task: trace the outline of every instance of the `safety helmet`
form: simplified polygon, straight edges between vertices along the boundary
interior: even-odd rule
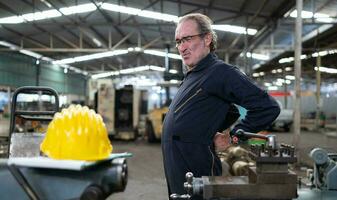
[[[56,113],[48,127],[46,135],[40,146],[40,150],[49,157],[55,159],[89,160],[87,161],[99,160],[107,158],[112,151],[112,146],[108,137],[106,128],[101,116],[94,111],[85,106],[77,105],[72,105],[66,109],[62,109],[61,113]]]

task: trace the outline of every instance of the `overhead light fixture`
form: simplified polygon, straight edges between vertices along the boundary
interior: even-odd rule
[[[259,73],[253,73],[253,75],[251,76],[255,77],[259,77],[260,76]]]
[[[278,61],[280,64],[284,63],[288,63],[294,61],[294,57],[290,57],[286,58],[283,58]]]
[[[0,41],[0,45],[3,46],[7,47],[13,50],[16,50],[20,48],[18,46],[13,44],[6,41]]]
[[[143,10],[136,8],[131,7],[123,6],[118,5],[109,3],[103,3],[102,5],[101,3],[101,8],[107,10],[122,13],[126,14],[139,16],[143,17],[148,18],[165,21],[177,23],[179,18],[178,16],[167,14],[162,13],[153,11]]]
[[[295,80],[295,76],[291,75],[286,75],[285,78],[289,80]]]
[[[28,13],[23,15],[15,16],[0,18],[0,24],[15,24],[22,23],[28,21],[28,22],[58,17],[62,16],[62,14],[67,15],[89,12],[96,10],[97,8],[94,4],[90,3],[86,4],[61,8],[60,7],[59,11],[55,9],[31,13]]]
[[[51,8],[53,6],[46,0],[39,0],[42,2],[46,5]]]
[[[337,73],[337,69],[336,68],[332,68],[324,67],[320,66],[319,69],[317,66],[314,68],[316,72],[318,69],[321,73],[322,72],[333,74],[336,74]]]
[[[146,66],[141,66],[125,69],[120,70],[116,71],[100,73],[101,74],[96,74],[91,76],[92,79],[96,79],[103,78],[115,75],[124,74],[130,74],[143,71],[150,71],[150,70],[163,72],[164,70],[165,72],[165,68],[159,66],[149,65],[144,65]]]
[[[20,53],[33,57],[39,59],[43,57],[43,55],[37,53],[27,50],[21,49],[23,50],[19,50]]]
[[[322,22],[326,22],[328,23],[333,21],[333,20],[329,15],[321,13],[315,13],[308,11],[302,11],[301,16],[302,18],[306,18],[306,19],[310,18],[314,18],[318,21]],[[290,17],[295,18],[297,17],[297,10],[295,10],[290,13]]]
[[[92,3],[86,3],[88,4],[84,4],[73,6],[61,8],[59,9],[61,13],[65,15],[69,15],[81,13],[90,12],[95,10],[98,8]]]
[[[257,32],[257,30],[255,29],[248,28],[247,31],[245,27],[238,26],[232,25],[212,25],[212,28],[216,30],[222,31],[235,33],[242,34],[255,35]]]
[[[102,44],[98,39],[94,38],[92,38],[92,41],[97,45],[95,46],[101,47],[102,45]]]
[[[166,54],[169,58],[181,60],[182,59],[180,55],[171,53],[163,52],[165,51],[151,50],[144,50],[144,53],[147,54],[159,56],[164,57],[166,57]]]
[[[125,54],[128,53],[128,50],[114,50],[112,51],[108,51],[106,52],[93,54],[81,56],[69,58],[64,59],[60,60],[53,61],[52,63],[55,64],[68,64],[77,62],[81,62],[90,60],[104,58],[104,57],[108,57]]]
[[[178,73],[178,71],[174,69],[170,69],[169,72],[169,73],[176,74]]]
[[[261,54],[247,52],[246,55],[248,57],[249,57],[259,60],[269,60],[270,58],[269,56]],[[240,57],[243,57],[243,54],[240,54]]]

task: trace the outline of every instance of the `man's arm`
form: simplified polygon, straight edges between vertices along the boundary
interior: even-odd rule
[[[258,132],[265,129],[269,127],[274,120],[276,119],[280,112],[279,104],[269,95],[268,96],[267,92],[261,89],[251,80],[245,75],[241,72],[235,67],[230,66],[226,66],[227,68],[222,75],[222,83],[221,94],[224,99],[230,102],[234,103],[243,107],[247,109],[247,113],[246,117],[239,122],[233,129],[234,132],[239,129],[250,132]]]

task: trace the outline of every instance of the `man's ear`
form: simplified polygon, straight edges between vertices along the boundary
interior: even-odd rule
[[[209,46],[210,46],[210,45],[212,41],[212,37],[211,33],[207,33],[204,38],[205,40],[206,45]]]

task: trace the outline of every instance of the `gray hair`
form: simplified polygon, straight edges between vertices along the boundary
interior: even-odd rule
[[[199,13],[190,13],[192,14],[188,14],[179,18],[178,24],[188,20],[193,20],[197,23],[199,30],[200,33],[211,33],[212,37],[212,40],[210,44],[210,51],[213,52],[216,50],[217,46],[217,36],[216,32],[212,29],[211,25],[213,24],[212,20],[207,16]]]

